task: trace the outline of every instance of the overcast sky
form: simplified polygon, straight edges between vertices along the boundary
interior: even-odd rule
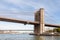
[[[29,20],[34,21],[34,13],[41,8],[44,8],[45,10],[45,23],[56,24],[60,24],[60,0],[0,0],[0,17],[13,18],[15,18],[19,20]],[[23,29],[33,29],[33,25],[26,25],[17,23],[5,22],[0,21],[0,29],[5,29],[3,30],[7,29],[5,30],[12,29],[20,29],[18,30]]]

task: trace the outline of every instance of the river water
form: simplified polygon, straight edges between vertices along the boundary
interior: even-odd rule
[[[60,36],[37,36],[26,34],[0,34],[0,40],[60,40]]]

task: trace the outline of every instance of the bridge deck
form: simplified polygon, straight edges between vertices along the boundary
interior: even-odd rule
[[[39,25],[39,22],[34,21],[36,22],[29,21],[19,20],[8,18],[6,18],[0,17],[0,21],[4,21],[11,22],[20,23],[27,24],[38,25]],[[60,27],[60,25],[49,24],[45,24],[45,26],[52,27]]]
[[[35,25],[36,24],[40,24],[38,22],[34,22],[30,21],[19,20],[11,18],[6,18],[0,17],[0,21],[12,22],[19,23],[30,24]]]

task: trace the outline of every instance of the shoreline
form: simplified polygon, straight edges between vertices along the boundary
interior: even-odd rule
[[[60,34],[35,34],[31,33],[33,34],[28,34],[31,35],[42,36],[60,36]]]

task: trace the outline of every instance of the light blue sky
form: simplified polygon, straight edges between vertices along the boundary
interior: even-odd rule
[[[0,0],[0,17],[14,18],[18,19],[19,20],[29,20],[34,21],[34,13],[41,8],[44,8],[45,10],[45,23],[47,23],[54,24],[52,23],[56,24],[60,24],[60,0]],[[15,23],[10,23],[12,22],[8,23],[10,22],[4,22],[0,21],[0,29],[26,29],[30,28],[28,29],[33,29],[33,25],[26,25]],[[27,28],[27,27],[28,27],[29,28]]]

